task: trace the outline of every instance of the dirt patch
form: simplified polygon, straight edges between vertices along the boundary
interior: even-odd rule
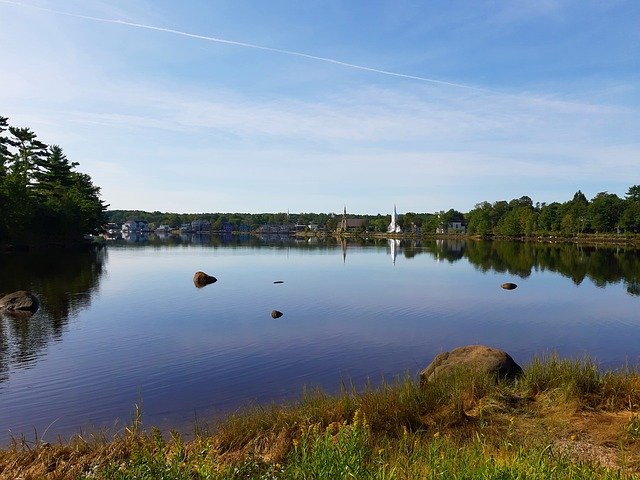
[[[626,429],[633,412],[580,412],[572,416],[569,433],[553,441],[553,450],[577,461],[597,462],[605,467],[623,470],[636,473],[640,472],[640,449],[637,440],[629,439],[626,434]]]

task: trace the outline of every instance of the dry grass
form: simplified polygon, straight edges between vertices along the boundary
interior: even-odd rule
[[[579,478],[587,472],[598,472],[597,465],[616,470],[625,477],[640,472],[640,375],[632,369],[601,373],[591,360],[562,360],[553,356],[535,361],[525,369],[525,375],[513,384],[465,371],[423,386],[409,378],[356,392],[352,387],[345,387],[340,395],[331,396],[317,390],[306,391],[297,403],[256,407],[229,417],[210,432],[197,431],[194,440],[185,443],[176,433],[167,441],[157,430],[142,432],[138,417],[128,428],[111,438],[101,435],[86,438],[78,436],[63,444],[54,445],[16,441],[0,452],[0,479],[151,478],[292,478],[304,469],[295,462],[334,462],[354,468],[353,459],[365,458],[374,478],[406,478],[436,469],[425,461],[436,449],[443,458],[440,468],[445,472],[458,462],[442,445],[456,445],[455,452],[486,473],[509,471],[520,463],[542,473],[557,467],[573,472],[566,478]],[[353,435],[354,418],[366,418],[366,435]],[[330,454],[334,444],[344,440],[347,457]],[[312,446],[304,456],[298,446],[304,438]],[[586,470],[575,470],[567,461],[586,466]]]

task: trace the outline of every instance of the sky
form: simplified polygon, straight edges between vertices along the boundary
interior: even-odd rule
[[[9,125],[31,128],[42,142],[58,145],[98,185],[109,208],[175,212],[317,212],[390,213],[396,204],[399,212],[434,212],[453,208],[467,213],[478,203],[530,196],[534,202],[568,201],[579,188],[590,199],[603,190],[623,196],[631,185],[640,184],[640,0],[506,0],[502,1],[412,0],[152,0],[0,0],[0,115],[9,117]]]

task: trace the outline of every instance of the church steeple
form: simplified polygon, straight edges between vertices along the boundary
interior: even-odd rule
[[[347,220],[346,205],[346,203],[344,206],[343,213],[340,225],[340,231],[342,232],[346,232],[348,228]]]
[[[388,233],[401,233],[402,230],[398,224],[397,220],[397,216],[396,205],[394,204],[393,212],[391,216],[391,222],[388,227]]]

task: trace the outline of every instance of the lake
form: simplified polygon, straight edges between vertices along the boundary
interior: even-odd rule
[[[198,236],[119,240],[98,251],[7,254],[0,256],[0,292],[28,289],[40,298],[42,308],[31,318],[0,317],[0,442],[6,444],[12,436],[50,440],[107,427],[114,433],[130,421],[135,404],[142,404],[143,425],[191,432],[194,423],[217,418],[246,405],[296,399],[306,386],[319,386],[330,392],[338,392],[342,383],[360,385],[406,374],[415,375],[439,352],[468,344],[484,344],[505,349],[521,365],[551,352],[570,357],[592,356],[604,369],[640,364],[640,253],[631,249],[553,244],[435,240],[418,242],[385,240],[350,242],[280,238]],[[193,274],[200,270],[216,277],[219,281],[198,290],[192,282]],[[511,292],[500,288],[503,282],[515,282],[519,287]],[[279,319],[270,317],[274,308],[285,314]]]

